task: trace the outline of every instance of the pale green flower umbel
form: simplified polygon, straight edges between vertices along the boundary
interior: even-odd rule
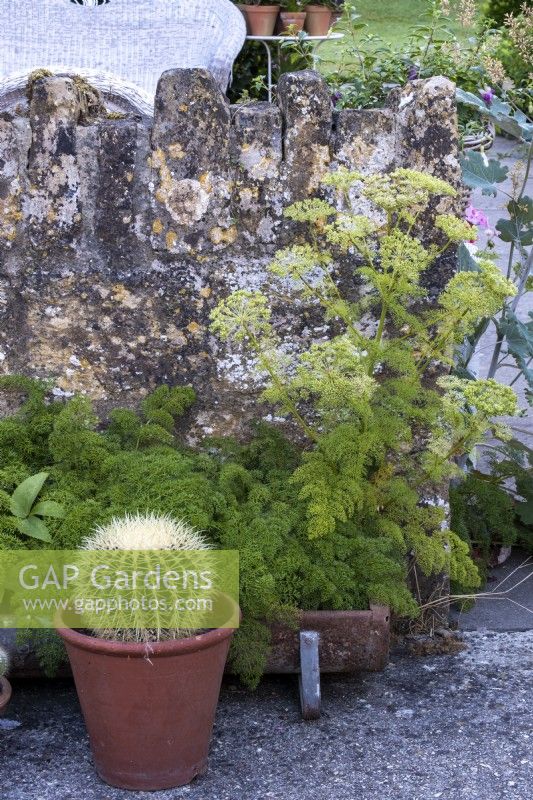
[[[211,330],[225,341],[232,340],[239,342],[246,340],[251,335],[259,338],[264,337],[270,337],[272,330],[270,323],[270,311],[267,298],[257,291],[239,290],[220,302],[216,308],[211,312]]]
[[[513,389],[509,386],[500,383],[493,379],[487,379],[485,380],[467,381],[467,385],[463,389],[464,396],[469,405],[475,407],[477,411],[489,417],[496,416],[516,416],[519,412],[517,397]]]
[[[352,187],[354,183],[358,182],[364,179],[363,173],[348,170],[346,167],[341,166],[339,169],[326,175],[321,181],[322,185],[331,186],[344,191],[348,191]]]
[[[397,212],[403,209],[427,206],[430,195],[456,196],[456,191],[452,186],[439,178],[412,170],[401,168],[395,170],[390,174],[370,176],[364,179],[363,194],[387,212]]]
[[[399,184],[403,182],[404,184],[418,189],[422,189],[431,194],[455,197],[458,192],[447,182],[429,174],[406,168],[398,168],[392,174],[393,179]]]
[[[277,251],[274,259],[270,264],[268,268],[271,273],[281,277],[289,277],[296,280],[318,267],[322,267],[326,266],[331,262],[331,258],[328,253],[317,251],[311,245],[297,245]]]
[[[509,386],[500,383],[493,379],[467,380],[452,376],[444,376],[437,380],[439,385],[445,390],[458,406],[466,405],[481,415],[487,418],[502,416],[516,416],[519,412],[518,400],[515,391]]]
[[[338,246],[345,250],[353,246],[357,247],[376,232],[377,228],[377,224],[364,215],[355,215],[343,213],[338,213],[336,219],[330,224],[325,227],[324,231],[327,239],[330,243]]]
[[[379,252],[383,271],[394,275],[400,290],[403,285],[413,287],[417,284],[421,273],[428,267],[431,260],[431,254],[427,251],[419,240],[395,228],[393,232],[382,237]]]
[[[436,216],[435,226],[444,232],[451,242],[471,241],[477,239],[477,228],[466,221],[452,214],[444,214]]]
[[[505,278],[497,267],[491,261],[480,259],[478,262],[479,272],[457,272],[450,280],[439,298],[439,304],[446,313],[444,321],[455,320],[456,341],[459,341],[472,330],[482,317],[492,317],[502,306],[507,298],[516,295],[517,289],[513,282]]]
[[[295,221],[304,222],[310,222],[315,224],[324,223],[328,217],[336,215],[336,209],[327,202],[317,198],[300,201],[289,206],[284,211],[284,216]]]

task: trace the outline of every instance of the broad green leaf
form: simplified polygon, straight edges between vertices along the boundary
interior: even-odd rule
[[[505,341],[509,352],[515,360],[530,388],[533,388],[533,370],[528,368],[527,362],[533,355],[533,320],[528,323],[524,323],[517,318],[511,311],[507,310],[498,325],[499,333],[505,337]]]
[[[455,353],[456,366],[452,372],[458,376],[469,380],[476,380],[476,375],[467,368],[476,351],[479,341],[488,328],[491,323],[491,318],[483,318],[472,333],[464,339],[464,341],[456,348]]]
[[[13,493],[10,500],[10,509],[13,515],[23,518],[28,516],[37,497],[48,477],[48,473],[42,472],[29,477],[20,484]]]
[[[516,217],[522,224],[533,224],[533,199],[525,194],[519,201],[514,200],[514,199],[509,202],[507,207],[511,215]]]
[[[499,328],[505,337],[509,351],[516,357],[524,358],[525,359],[533,356],[533,321],[528,323],[524,323],[517,318],[511,311],[507,310],[504,317],[499,324]]]
[[[515,241],[525,247],[530,246],[533,242],[533,199],[525,195],[519,203],[512,199],[507,205],[510,217],[509,219],[501,219],[496,223],[496,228],[500,233],[500,237],[503,241],[508,242]]]
[[[490,118],[501,128],[512,136],[529,142],[533,137],[533,125],[528,119],[524,113],[517,109],[513,109],[511,105],[496,97],[489,106],[478,96],[470,92],[457,88],[456,93],[457,102],[476,109],[480,114]]]
[[[65,511],[62,505],[55,501],[41,501],[34,505],[31,510],[32,515],[49,517],[54,518],[65,518]]]
[[[479,272],[480,270],[478,263],[472,255],[464,242],[461,242],[457,250],[458,266],[458,271],[464,271]]]
[[[525,247],[530,246],[533,242],[533,227],[526,229],[522,229],[516,225],[515,220],[508,220],[500,219],[495,227],[499,232],[499,238],[505,242],[511,242],[513,241],[520,244]]]
[[[27,519],[18,520],[17,525],[20,532],[26,535],[39,540],[47,542],[51,542],[51,537],[47,527],[43,521],[39,518],[34,516],[29,516]]]
[[[499,161],[492,159],[488,159],[484,154],[474,151],[470,151],[460,159],[463,175],[464,182],[471,188],[481,188],[483,194],[496,196],[497,190],[494,185],[502,182],[507,178],[508,170],[508,166],[502,166]]]

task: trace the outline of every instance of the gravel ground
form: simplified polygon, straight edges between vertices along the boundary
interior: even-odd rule
[[[302,722],[298,709],[296,682],[293,678],[266,679],[255,694],[228,683],[223,688],[211,753],[209,772],[189,787],[158,793],[133,793],[107,788],[94,774],[83,722],[72,683],[18,684],[8,719],[0,723],[0,797],[4,800],[122,800],[129,797],[158,800],[267,800],[355,800],[425,800],[431,798],[474,800],[530,800],[533,787],[533,705],[532,700],[533,632],[475,632],[465,634],[470,649],[459,654],[420,659],[398,654],[384,673],[363,676],[327,677],[323,679],[324,713],[318,722]]]

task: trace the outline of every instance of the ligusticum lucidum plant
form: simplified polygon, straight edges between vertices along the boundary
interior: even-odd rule
[[[454,459],[470,451],[488,432],[505,437],[506,431],[492,417],[517,414],[517,401],[513,390],[494,381],[470,381],[445,375],[447,365],[453,364],[454,348],[473,332],[480,318],[492,316],[516,290],[490,260],[479,260],[479,271],[456,273],[448,282],[435,305],[424,304],[423,274],[446,249],[475,236],[475,229],[466,221],[451,214],[437,215],[434,223],[443,244],[424,246],[416,233],[419,220],[433,196],[454,196],[455,190],[443,180],[412,170],[398,169],[389,174],[366,176],[341,168],[323,181],[336,192],[340,210],[323,199],[309,199],[287,207],[285,217],[309,225],[307,241],[279,251],[268,268],[273,278],[273,293],[280,284],[284,295],[320,305],[331,334],[301,353],[273,327],[269,299],[259,291],[238,290],[220,302],[212,313],[212,330],[232,346],[250,350],[267,385],[262,396],[299,424],[308,442],[301,462],[292,477],[307,505],[308,533],[311,538],[328,536],[340,525],[356,517],[375,537],[386,537],[400,554],[410,554],[425,574],[445,569],[464,586],[476,586],[480,581],[465,543],[446,527],[446,503],[439,501],[444,483],[458,471]],[[344,292],[335,272],[335,257],[349,259],[359,299],[355,301]],[[376,207],[376,218],[352,213],[349,193],[356,192]]]

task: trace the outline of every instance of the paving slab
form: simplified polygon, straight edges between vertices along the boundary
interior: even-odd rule
[[[518,551],[512,554],[509,559],[500,566],[490,570],[489,579],[483,591],[477,598],[473,607],[464,612],[456,610],[451,614],[461,630],[521,631],[533,629],[533,558],[525,553]]]

